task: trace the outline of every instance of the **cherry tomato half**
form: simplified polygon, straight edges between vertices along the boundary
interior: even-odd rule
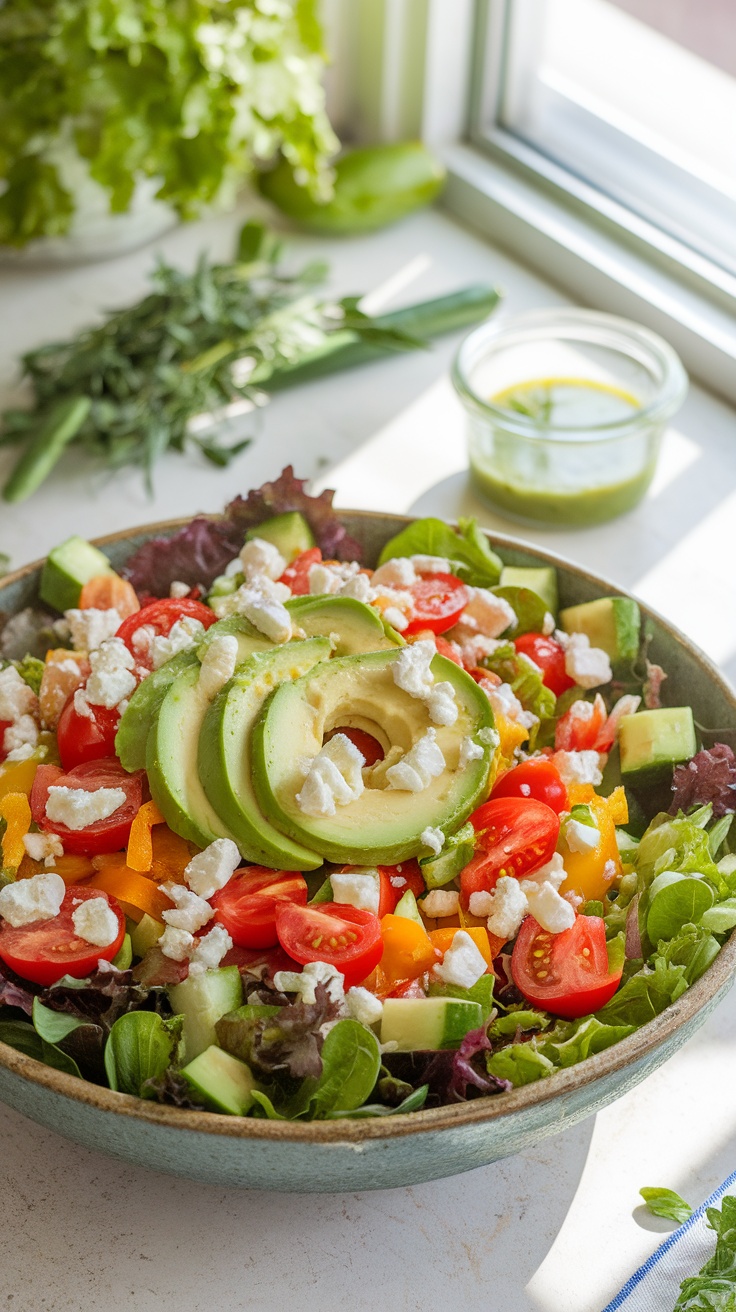
[[[572,707],[559,719],[555,728],[555,746],[557,750],[591,750],[596,748],[607,720],[606,708],[601,695],[597,694],[593,703],[583,700],[574,702]]]
[[[376,915],[363,909],[334,903],[305,906],[285,902],[278,905],[276,911],[276,925],[279,943],[289,955],[302,964],[320,960],[332,965],[344,975],[346,988],[359,984],[371,973],[380,960],[383,950],[380,921]]]
[[[319,547],[314,547],[301,552],[286,569],[278,581],[285,584],[290,588],[293,595],[309,595],[310,591],[309,580],[309,572],[312,566],[322,561],[322,553]]]
[[[414,617],[402,633],[406,637],[427,628],[436,634],[441,634],[455,625],[469,599],[469,593],[462,581],[452,574],[436,573],[421,576],[408,590],[412,595],[414,606]]]
[[[622,969],[609,973],[604,922],[601,918],[579,915],[570,929],[554,935],[542,929],[530,915],[523,922],[512,953],[511,969],[514,983],[530,1003],[565,1019],[575,1019],[597,1011],[608,1002],[615,992],[621,979]]]
[[[545,804],[558,814],[568,809],[568,800],[567,791],[557,768],[547,756],[531,757],[504,774],[493,787],[491,798],[510,797],[532,798]]]
[[[65,852],[90,855],[113,852],[126,847],[132,822],[143,802],[144,771],[128,774],[115,757],[80,763],[67,773],[55,766],[44,765],[38,766],[30,796],[30,802],[33,819],[40,829],[57,834],[62,840]],[[50,821],[45,812],[51,786],[63,786],[93,792],[100,788],[121,789],[125,794],[126,800],[112,815],[81,830],[74,830],[61,823]]]
[[[151,664],[146,652],[135,646],[133,639],[137,631],[145,626],[154,629],[156,636],[166,636],[176,622],[186,617],[200,621],[206,630],[218,619],[211,608],[198,601],[186,597],[178,599],[173,598],[154,601],[123,620],[116,634],[125,644],[134,656],[139,664],[146,666]]]
[[[491,890],[502,875],[522,878],[547,862],[555,851],[560,825],[559,817],[551,807],[533,798],[502,797],[485,802],[470,818],[476,833],[476,854],[460,874],[462,904],[467,908],[471,893]]]
[[[67,888],[58,916],[15,928],[5,921],[0,928],[0,958],[22,978],[43,986],[50,986],[66,974],[82,979],[96,970],[98,959],[112,960],[121,947],[125,932],[125,918],[116,901],[99,890],[80,885],[71,885]],[[77,936],[71,916],[79,903],[95,898],[104,898],[118,919],[118,932],[114,941],[107,947],[96,946]]]
[[[250,866],[236,872],[224,887],[210,899],[215,911],[215,920],[224,926],[232,938],[234,945],[245,948],[268,948],[277,944],[276,920],[277,906],[284,901],[305,906],[308,896],[307,885],[302,873],[278,871],[258,866]]]
[[[390,885],[397,895],[397,902],[406,891],[411,891],[416,898],[428,891],[417,859],[404,860],[399,866],[385,867],[379,867],[379,873],[388,878]],[[382,916],[387,913],[382,910],[378,913]]]
[[[574,679],[570,678],[565,669],[565,654],[561,645],[551,637],[538,633],[525,633],[517,638],[514,643],[516,650],[530,659],[542,670],[542,682],[558,697],[574,685]]]
[[[75,708],[73,695],[67,699],[62,710],[57,727],[58,749],[63,768],[68,771],[81,763],[115,756],[115,737],[120,719],[118,708],[109,709],[101,706],[90,706],[91,716],[79,713]]]

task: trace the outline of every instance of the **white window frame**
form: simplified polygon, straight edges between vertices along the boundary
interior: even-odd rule
[[[736,402],[736,277],[559,166],[498,125],[498,105],[508,0],[328,0],[330,29],[344,35],[332,45],[352,51],[349,76],[341,76],[342,95],[337,115],[344,133],[359,141],[387,141],[419,136],[441,153],[449,169],[444,207],[549,279],[578,302],[634,319],[665,335],[679,353],[689,373],[732,402]]]

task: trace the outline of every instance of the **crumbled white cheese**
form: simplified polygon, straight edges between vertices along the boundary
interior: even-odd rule
[[[282,590],[284,586],[261,576],[251,584],[243,584],[232,597],[223,599],[233,602],[232,609],[235,613],[243,614],[256,628],[274,643],[285,643],[292,637],[292,619],[284,604],[290,594],[287,587],[285,596]]]
[[[354,599],[366,604],[373,598],[373,590],[368,576],[364,573],[358,573],[342,585],[339,591],[339,595]]]
[[[334,902],[359,908],[378,914],[380,899],[380,879],[378,871],[363,871],[334,872],[330,878]]]
[[[155,628],[152,625],[144,624],[138,627],[131,636],[131,644],[139,661],[149,661],[151,650],[154,639],[158,636]]]
[[[169,597],[172,599],[182,599],[187,596],[191,590],[190,585],[181,581],[173,581],[170,586],[169,593]]]
[[[451,563],[448,559],[426,554],[415,554],[410,558],[413,566],[417,574],[452,573],[452,567]]]
[[[86,693],[84,688],[77,688],[74,693],[73,703],[75,712],[80,716],[90,719],[94,719],[94,713],[87,699]]]
[[[275,545],[267,540],[256,537],[246,542],[240,552],[239,557],[246,580],[250,582],[260,576],[265,576],[273,581],[278,580],[287,568],[287,561]]]
[[[455,723],[458,717],[458,709],[455,697],[455,691],[452,684],[447,680],[434,685],[426,700],[429,716],[433,723],[443,726],[449,726]]]
[[[461,741],[458,763],[458,768],[463,769],[474,761],[484,758],[484,749],[482,745],[469,736],[464,736]]]
[[[51,919],[58,914],[66,892],[66,886],[61,876],[53,872],[38,874],[26,879],[21,879],[7,885],[0,890],[0,914],[12,927],[17,928],[37,921]]]
[[[0,721],[16,722],[24,715],[32,713],[36,709],[37,699],[32,690],[21,677],[16,669],[12,665],[0,671]]]
[[[369,990],[360,986],[354,986],[348,990],[345,996],[345,1001],[349,1015],[367,1027],[372,1027],[380,1021],[383,1013],[383,1002]]]
[[[488,638],[496,639],[507,629],[517,623],[517,618],[513,609],[506,599],[493,593],[486,588],[468,588],[469,598],[463,611],[460,622],[465,628],[483,635]]]
[[[72,831],[80,831],[95,823],[107,819],[126,803],[126,792],[121,788],[100,788],[89,790],[61,785],[49,787],[46,808],[46,817],[54,823],[62,824]]]
[[[341,563],[337,562],[327,563],[317,562],[310,567],[308,577],[310,595],[334,595],[340,592],[345,584],[358,575],[360,567],[357,561]]]
[[[446,763],[441,749],[436,741],[436,731],[431,727],[398,762],[386,770],[386,779],[389,788],[417,792],[423,791],[433,778],[439,777],[445,769]]]
[[[27,746],[32,749],[37,745],[39,733],[38,725],[31,714],[23,714],[5,729],[3,737],[3,749],[6,754],[16,751]]]
[[[480,634],[469,636],[460,634],[459,646],[462,662],[466,669],[473,669],[481,665],[483,660],[492,654],[500,646],[504,645],[500,640],[488,638]],[[449,634],[452,637],[454,630]]]
[[[23,843],[27,854],[32,861],[43,861],[48,857],[54,857],[63,855],[63,845],[56,834],[39,832],[40,833],[27,833],[23,838]]]
[[[423,639],[401,648],[393,664],[392,671],[394,681],[398,687],[413,697],[425,701],[433,689],[434,678],[431,669],[431,663],[436,653],[436,646],[433,640]]]
[[[600,785],[602,781],[602,773],[600,767],[598,752],[594,750],[574,751],[560,751],[555,752],[552,759],[565,785],[582,784]]]
[[[228,882],[240,862],[240,855],[236,844],[229,838],[220,838],[215,840],[206,848],[191,859],[184,871],[184,878],[190,889],[203,899],[208,899]]]
[[[500,737],[497,730],[491,727],[485,727],[475,733],[478,741],[494,750],[500,745]]]
[[[516,696],[510,684],[502,683],[486,690],[493,711],[525,728],[530,729],[538,723],[538,718],[531,712],[525,711],[522,704]]]
[[[420,835],[420,840],[423,845],[431,850],[435,856],[440,854],[445,842],[445,835],[440,827],[427,826]]]
[[[596,848],[600,840],[600,830],[595,826],[582,823],[574,819],[568,819],[564,827],[564,834],[567,845],[571,852],[580,853],[589,853]]]
[[[80,903],[72,913],[72,922],[77,935],[92,945],[103,948],[111,945],[118,936],[120,927],[118,919],[105,897],[99,896]]]
[[[454,936],[450,947],[445,953],[441,964],[434,967],[434,974],[446,983],[464,988],[471,988],[486,971],[487,963],[470,935],[465,930],[459,930]]]
[[[104,641],[114,636],[123,621],[119,613],[115,608],[103,609],[90,608],[76,609],[65,611],[64,617],[69,627],[72,644],[76,651],[90,652],[98,649]]]
[[[301,790],[296,796],[297,804],[305,814],[316,816],[334,815],[337,805],[346,805],[358,798],[364,790],[362,771],[366,758],[345,734],[338,733],[333,736],[310,762]]]
[[[443,918],[457,915],[459,906],[459,894],[455,890],[433,889],[421,901],[419,905],[422,913],[431,918]]]
[[[233,940],[225,928],[217,923],[206,935],[195,941],[193,949],[189,952],[189,974],[194,976],[203,974],[207,971],[218,968],[222,960],[233,945]]]
[[[167,635],[155,635],[150,645],[150,658],[154,670],[159,668],[169,660],[180,653],[194,648],[201,642],[205,632],[203,624],[198,620],[189,616],[184,616],[173,624]]]
[[[408,626],[409,620],[404,612],[394,606],[390,606],[385,608],[382,614],[387,624],[400,633],[404,631]]]
[[[539,883],[533,880],[522,880],[522,890],[526,896],[529,912],[544,930],[556,934],[572,927],[575,920],[575,911],[571,903],[557,892],[551,882],[543,881]]]
[[[22,743],[21,745],[8,751],[5,758],[6,762],[18,762],[30,759],[34,754],[34,747],[29,743]]]
[[[187,959],[194,946],[194,937],[190,932],[168,925],[157,941],[157,945],[163,954],[170,959],[181,962]]]
[[[487,927],[489,932],[500,938],[509,939],[515,936],[528,910],[527,899],[517,879],[509,876],[501,876],[491,892],[479,892],[470,895],[469,908],[472,914],[487,917]]]
[[[555,620],[553,615],[551,612],[547,611],[544,616],[542,632],[544,636],[549,636],[553,634],[555,627]]]
[[[209,903],[184,885],[170,881],[160,885],[160,890],[175,904],[175,908],[162,911],[162,919],[168,924],[193,934],[212,919],[214,912]]]
[[[568,676],[579,686],[588,689],[608,683],[612,677],[612,671],[608,654],[601,649],[591,647],[588,636],[581,633],[574,633],[569,636],[565,652],[565,669]]]
[[[274,985],[278,990],[288,993],[295,992],[299,994],[303,1002],[311,1006],[316,1000],[316,984],[323,984],[331,1001],[338,1003],[342,1001],[344,994],[344,976],[331,964],[321,961],[315,961],[306,964],[301,972],[280,971],[274,974]]]
[[[135,665],[134,657],[120,638],[113,637],[105,640],[97,650],[90,652],[89,659],[92,672],[88,678],[84,694],[88,703],[111,709],[130,696],[136,686],[136,677],[131,673]]]
[[[371,581],[374,588],[384,585],[390,588],[409,589],[417,580],[415,565],[410,558],[398,557],[389,560],[375,570]]]
[[[229,635],[219,635],[211,640],[203,657],[199,677],[198,686],[202,694],[208,701],[212,701],[233,676],[236,667],[239,650],[238,639],[233,633]]]

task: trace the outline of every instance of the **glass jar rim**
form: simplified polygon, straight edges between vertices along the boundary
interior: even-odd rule
[[[518,314],[506,320],[486,320],[463,339],[452,362],[451,376],[454,387],[466,408],[496,422],[515,435],[542,442],[577,442],[579,432],[590,433],[596,443],[616,440],[636,433],[645,423],[663,423],[675,413],[685,398],[689,380],[677,353],[664,339],[647,328],[632,321],[602,312],[572,307],[555,307]],[[468,372],[479,357],[514,344],[543,339],[546,336],[573,339],[585,336],[594,344],[611,347],[643,364],[641,356],[647,356],[660,375],[659,388],[650,402],[636,409],[632,415],[603,423],[541,427],[534,419],[494,403],[478,394],[469,381]]]

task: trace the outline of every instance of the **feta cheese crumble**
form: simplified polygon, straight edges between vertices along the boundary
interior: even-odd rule
[[[377,870],[367,870],[365,871],[335,872],[330,877],[334,902],[367,910],[377,915],[380,901],[380,877]]]
[[[575,917],[574,907],[558,891],[566,876],[561,856],[556,852],[547,863],[521,881],[507,875],[500,877],[492,891],[482,891],[471,894],[468,907],[472,915],[486,918],[489,932],[501,938],[510,939],[516,935],[525,916],[531,914],[543,929],[551,933],[559,933],[573,925]]]
[[[103,948],[111,945],[119,935],[119,921],[106,898],[100,896],[81,902],[72,913],[72,922],[77,935],[92,945]]]
[[[528,910],[527,899],[521,888],[518,880],[509,876],[500,876],[492,892],[481,891],[471,894],[469,901],[469,909],[472,915],[487,917],[487,927],[489,932],[500,938],[509,939],[515,936]]]
[[[69,627],[70,635],[73,647],[76,651],[91,652],[98,649],[104,641],[114,636],[121,625],[122,619],[118,611],[114,608],[104,609],[91,608],[79,609],[74,608],[64,612],[64,617]]]
[[[120,788],[99,788],[93,791],[61,785],[49,787],[46,808],[46,817],[54,823],[62,824],[72,831],[80,831],[95,823],[107,819],[126,803],[126,792]]]
[[[552,759],[565,786],[576,784],[589,784],[596,786],[602,784],[602,773],[600,767],[599,752],[592,750],[570,751],[559,750],[555,752]]]
[[[434,968],[433,973],[445,983],[463,988],[471,988],[486,971],[487,963],[470,935],[465,930],[459,930],[454,936],[451,945],[444,955],[442,962]]]
[[[45,872],[8,884],[0,890],[0,914],[12,927],[16,928],[39,921],[53,918],[58,914],[66,892],[66,886],[62,878],[54,872]]]
[[[435,856],[440,854],[445,842],[445,835],[440,827],[427,826],[420,835],[420,840],[423,845],[431,850]]]
[[[175,622],[167,635],[155,635],[151,641],[149,651],[152,664],[154,670],[159,668],[174,656],[184,651],[190,650],[199,645],[206,631],[200,620],[185,616]]]
[[[375,570],[371,579],[373,587],[379,587],[384,585],[390,588],[409,589],[417,580],[417,574],[414,562],[410,558],[398,557],[389,560]]]
[[[362,771],[366,758],[345,734],[338,733],[327,742],[310,762],[300,791],[296,796],[296,802],[304,814],[315,816],[328,816],[336,814],[336,805],[346,805],[358,798],[364,790]]]
[[[136,686],[136,678],[132,672],[135,666],[135,659],[121,639],[113,637],[105,640],[97,650],[89,653],[89,660],[92,672],[89,677],[82,697],[92,705],[99,705],[111,709],[130,696]],[[77,697],[75,693],[75,708],[77,704]]]
[[[422,912],[430,918],[443,918],[457,915],[459,906],[459,894],[453,890],[433,889],[421,900],[420,907]]]
[[[159,885],[160,889],[174,904],[174,908],[162,911],[162,918],[165,923],[193,934],[212,919],[214,912],[209,903],[184,885],[170,881]]]
[[[0,719],[13,723],[17,721],[24,715],[32,713],[36,709],[37,699],[31,688],[27,685],[13,665],[0,671]]]
[[[292,637],[292,619],[283,602],[290,596],[288,588],[261,576],[251,584],[244,584],[234,595],[235,611],[243,615],[262,633],[274,643],[285,643]]]
[[[607,683],[612,679],[612,671],[609,658],[606,652],[601,649],[591,647],[588,636],[582,633],[569,634],[565,650],[565,669],[568,677],[574,680],[576,684],[585,689],[591,689]]]
[[[163,954],[170,959],[181,962],[187,960],[195,942],[193,934],[189,932],[170,925],[167,925],[157,944]]]
[[[517,624],[517,616],[507,600],[484,588],[468,587],[469,597],[458,624],[471,635],[476,632],[488,638],[496,639],[509,628]]]
[[[315,961],[306,964],[301,972],[281,971],[274,974],[274,984],[277,990],[287,993],[297,992],[304,1003],[311,1005],[316,1001],[316,984],[323,984],[331,1001],[338,1003],[344,998],[344,976],[331,964],[321,961]]]
[[[206,848],[191,859],[184,871],[184,878],[189,888],[201,898],[207,900],[227,883],[240,863],[240,855],[236,844],[229,838],[217,838]]]
[[[287,568],[287,561],[275,545],[264,539],[256,537],[246,542],[240,552],[239,557],[246,580],[250,582],[260,576],[265,576],[273,581],[278,580]]]
[[[225,928],[221,925],[217,924],[205,935],[194,941],[194,947],[189,953],[189,974],[196,976],[218,968],[222,960],[233,945],[233,940]]]
[[[191,590],[189,584],[181,581],[173,581],[170,586],[169,593],[169,597],[172,599],[182,599],[187,596]]]
[[[36,861],[43,861],[49,858],[63,855],[63,845],[56,834],[39,832],[40,833],[28,833],[24,835],[23,842],[26,852],[30,859]]]
[[[237,637],[233,634],[228,635],[219,635],[210,642],[203,657],[199,677],[198,687],[207,701],[212,701],[233,676],[236,666],[239,649]]]
[[[33,749],[37,745],[39,733],[38,726],[33,716],[29,714],[24,714],[6,728],[3,737],[3,748],[6,754],[16,752],[27,747]]]
[[[436,731],[430,727],[407,753],[395,764],[386,770],[386,779],[389,788],[417,792],[421,792],[428,786],[432,779],[440,776],[446,767],[445,757],[436,741]]]
[[[459,716],[453,686],[448,682],[435,683],[430,664],[437,653],[435,642],[430,639],[422,639],[401,649],[392,668],[393,678],[396,685],[410,696],[422,701],[427,705],[430,718],[434,723],[448,726],[454,724]]]
[[[367,1027],[372,1027],[381,1020],[383,1012],[383,1002],[367,989],[360,986],[354,986],[348,990],[344,997],[348,1013],[351,1017]]]
[[[482,745],[469,736],[464,736],[461,741],[458,763],[458,768],[463,769],[474,761],[483,758],[484,754],[484,749]]]
[[[586,854],[594,850],[600,840],[600,832],[597,826],[586,824],[571,818],[564,824],[564,834],[567,845],[571,852]]]

